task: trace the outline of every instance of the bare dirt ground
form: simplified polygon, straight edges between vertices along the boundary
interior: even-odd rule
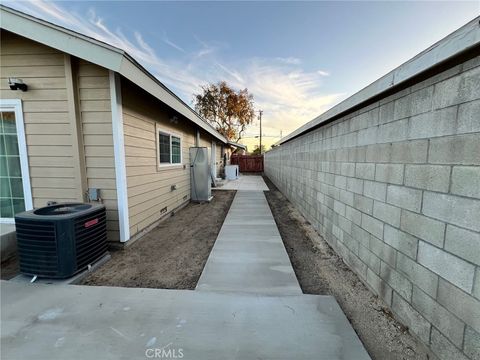
[[[265,193],[301,287],[305,294],[314,294],[333,295],[346,315],[372,358],[380,360],[390,359],[395,360],[420,359],[424,360],[433,358],[426,348],[409,333],[407,328],[394,319],[391,312],[381,300],[367,289],[367,288],[325,241],[275,186],[269,179],[265,177],[266,182],[271,191]]]
[[[194,289],[196,285],[235,195],[235,191],[215,191],[211,202],[203,204],[191,203],[163,222],[150,232],[125,249],[111,252],[112,259],[83,280],[82,285],[133,287],[175,289]]]

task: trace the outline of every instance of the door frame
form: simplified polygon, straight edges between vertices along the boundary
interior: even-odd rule
[[[22,103],[20,99],[0,99],[0,111],[13,111],[15,114],[15,119],[18,145],[19,149],[20,163],[22,175],[22,181],[24,196],[25,210],[33,210],[33,204],[28,161],[28,156],[25,132],[25,128],[23,114]],[[0,223],[14,223],[14,218],[0,218]]]

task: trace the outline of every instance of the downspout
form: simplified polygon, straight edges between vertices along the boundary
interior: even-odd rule
[[[200,131],[198,128],[196,131],[196,138],[195,145],[196,147],[200,147]]]

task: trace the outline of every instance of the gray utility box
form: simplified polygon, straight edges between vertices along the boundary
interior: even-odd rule
[[[191,191],[191,200],[198,202],[210,201],[212,197],[211,192],[211,171],[209,161],[209,152],[207,147],[190,147],[190,169]]]

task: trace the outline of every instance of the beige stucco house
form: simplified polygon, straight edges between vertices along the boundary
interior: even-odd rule
[[[190,200],[189,146],[205,146],[212,150],[212,171],[219,174],[223,165],[224,151],[229,146],[226,139],[124,51],[97,40],[2,6],[1,13],[0,111],[1,115],[1,223],[12,223],[14,213],[44,206],[50,201],[65,202],[86,201],[88,189],[99,189],[100,198],[107,208],[108,239],[113,242],[126,242],[138,237],[161,219]],[[21,79],[28,87],[27,91],[10,89],[9,78]]]

